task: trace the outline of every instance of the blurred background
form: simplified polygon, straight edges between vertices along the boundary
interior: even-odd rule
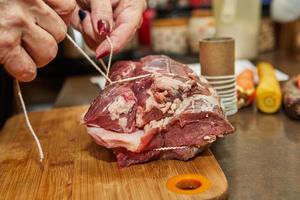
[[[300,24],[298,18],[298,14],[291,11],[284,10],[286,6],[294,1],[282,1],[273,6],[276,0],[249,0],[251,1],[240,0],[148,0],[148,7],[144,13],[143,18],[143,24],[133,39],[120,54],[114,55],[113,60],[127,59],[126,60],[136,59],[143,56],[151,54],[166,54],[179,61],[186,63],[194,63],[199,62],[198,41],[202,38],[218,36],[226,36],[233,37],[236,42],[236,58],[248,59],[254,62],[259,59],[261,55],[267,55],[274,56],[276,52],[280,52],[280,55],[285,54],[292,55],[295,59],[300,60]],[[60,44],[60,49],[57,58],[46,67],[39,70],[37,78],[32,82],[22,84],[22,89],[25,101],[30,111],[43,109],[52,108],[56,101],[63,86],[69,77],[96,74],[96,72],[84,58],[74,49],[72,45],[66,40]],[[15,104],[14,95],[12,91],[12,79],[6,76],[1,66],[0,71],[0,123],[3,123],[4,119],[17,110]],[[75,40],[94,59],[94,55],[84,43],[80,33],[70,29],[69,32]],[[72,91],[69,92],[70,98],[72,98]]]

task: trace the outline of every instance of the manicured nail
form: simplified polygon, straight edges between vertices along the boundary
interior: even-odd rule
[[[86,16],[86,12],[80,9],[78,12],[78,14],[81,22],[82,21],[84,20]]]
[[[96,59],[99,60],[99,59],[104,57],[108,55],[109,53],[109,51],[104,51],[104,52],[96,56]]]
[[[99,21],[98,22],[98,31],[101,36],[104,32],[105,33],[108,34],[110,30],[110,26],[108,22],[105,20],[101,20]]]

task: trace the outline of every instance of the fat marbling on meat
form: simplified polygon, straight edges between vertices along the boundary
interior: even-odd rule
[[[118,164],[123,167],[156,159],[172,159],[187,160],[195,156],[211,143],[215,141],[217,137],[222,137],[234,131],[233,127],[228,121],[225,116],[218,97],[215,91],[207,82],[203,77],[199,77],[194,74],[192,70],[185,65],[175,61],[166,56],[158,55],[156,56],[147,56],[137,61],[119,61],[113,65],[109,76],[112,81],[114,81],[146,74],[152,74],[150,76],[132,81],[107,85],[106,87],[91,105],[84,117],[84,122],[87,127],[87,131],[94,139],[97,144],[113,149],[116,155]],[[181,147],[176,150],[172,147]],[[162,147],[165,150],[159,151]]]

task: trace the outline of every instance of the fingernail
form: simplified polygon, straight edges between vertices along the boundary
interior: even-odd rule
[[[81,22],[82,21],[84,20],[86,16],[86,12],[80,9],[78,12],[78,14]]]
[[[96,59],[99,60],[99,59],[104,57],[108,55],[109,53],[109,51],[104,51],[104,52],[96,56]]]
[[[28,72],[24,72],[21,76],[21,80],[24,81],[28,82],[26,81],[33,81],[31,80],[35,79],[36,75],[34,71],[33,72],[29,71]]]
[[[110,30],[110,26],[108,22],[105,20],[101,20],[99,21],[98,22],[98,31],[101,36],[104,32],[105,33],[108,34]]]

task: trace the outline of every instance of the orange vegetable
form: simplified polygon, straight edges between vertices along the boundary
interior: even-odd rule
[[[254,78],[253,71],[251,70],[247,69],[245,70],[240,74],[238,76],[236,82],[237,80],[237,85],[238,85],[244,89],[246,90],[250,90],[254,88]]]
[[[300,73],[297,77],[297,85],[300,90]]]
[[[238,103],[238,107],[240,108],[245,107],[249,105],[254,101],[255,97],[255,96],[254,75],[252,70],[247,69],[238,75],[236,80],[237,84]]]

